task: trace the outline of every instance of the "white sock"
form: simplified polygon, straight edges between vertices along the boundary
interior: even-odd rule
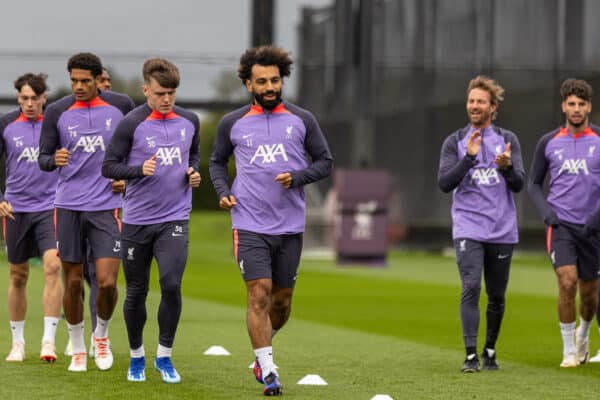
[[[58,324],[59,320],[57,317],[52,317],[44,316],[44,331],[43,335],[42,342],[47,342],[54,343]]]
[[[130,349],[130,356],[133,358],[137,358],[144,357],[145,355],[144,347],[143,345],[136,349]]]
[[[272,329],[272,338],[271,336],[272,340],[274,338],[278,331],[277,329]]]
[[[560,323],[560,329],[562,337],[563,343],[563,354],[576,353],[575,338],[575,330],[576,322],[570,323]]]
[[[110,321],[111,320],[104,320],[97,316],[96,319],[97,323],[96,324],[96,328],[94,334],[96,338],[104,338],[108,337],[108,328]]]
[[[580,318],[580,325],[577,331],[577,338],[579,341],[583,341],[589,337],[589,333],[592,322],[592,320],[588,321],[587,321],[582,318]]]
[[[277,374],[274,363],[272,352],[273,354],[272,346],[267,346],[269,347],[265,347],[254,349],[254,352],[257,358],[261,368],[263,377],[267,376],[271,373]]]
[[[158,345],[156,356],[157,358],[162,357],[171,357],[172,352],[172,348],[168,348],[159,344]]]
[[[10,325],[12,334],[13,344],[18,342],[23,343],[25,343],[24,334],[24,327],[25,321],[23,320],[21,321],[10,321]]]
[[[82,322],[72,325],[67,322],[70,340],[71,340],[73,350],[73,354],[84,353],[86,352],[86,349],[84,339],[84,321],[80,321]]]

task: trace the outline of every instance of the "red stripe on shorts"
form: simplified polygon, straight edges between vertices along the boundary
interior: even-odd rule
[[[552,226],[548,226],[547,235],[547,241],[546,246],[547,244],[547,251],[549,255],[551,251],[552,227]]]
[[[6,217],[4,216],[3,215],[2,219],[3,233],[5,243],[6,241]]]
[[[114,217],[117,223],[118,229],[120,233],[122,230],[122,226],[121,221],[119,218],[119,210],[120,209],[116,208],[114,210]]]
[[[238,260],[238,246],[239,242],[238,231],[237,229],[234,229],[233,234],[234,256],[237,263]]]

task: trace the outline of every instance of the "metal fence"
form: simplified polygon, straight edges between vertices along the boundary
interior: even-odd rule
[[[437,169],[442,142],[451,132],[467,124],[465,106],[467,81],[479,74],[486,74],[498,80],[506,89],[505,101],[499,108],[498,125],[517,132],[521,143],[526,170],[529,166],[538,137],[561,123],[559,85],[566,77],[584,78],[600,91],[600,48],[594,44],[600,33],[600,25],[595,23],[594,16],[600,14],[600,2],[579,0],[337,0],[329,7],[319,9],[305,8],[300,28],[298,102],[315,113],[330,143],[338,167],[367,167],[384,168],[392,172],[392,221],[407,226],[413,231],[431,235],[449,228],[451,196],[441,193],[437,186]],[[543,236],[539,216],[523,191],[516,197],[522,237],[527,242],[528,230]],[[592,121],[600,122],[599,114],[592,114]]]

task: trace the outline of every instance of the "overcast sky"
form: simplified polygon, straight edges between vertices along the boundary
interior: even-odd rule
[[[91,51],[100,56],[105,64],[125,78],[140,76],[143,59],[150,56],[163,56],[175,62],[180,67],[182,82],[178,94],[180,98],[196,98],[205,99],[214,97],[213,83],[220,70],[226,70],[234,74],[239,55],[250,45],[251,0],[172,0],[168,1],[148,0],[103,0],[99,2],[85,2],[73,0],[32,1],[34,2],[3,1],[0,21],[0,95],[15,94],[11,84],[17,76],[25,72],[44,72],[49,74],[50,89],[69,84],[65,62],[71,54],[81,51]],[[275,38],[277,44],[297,53],[297,28],[301,17],[300,10],[302,5],[321,6],[331,4],[333,0],[276,0]],[[292,78],[286,85],[287,95],[293,95],[295,83]]]

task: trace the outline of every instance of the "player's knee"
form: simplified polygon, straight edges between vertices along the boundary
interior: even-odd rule
[[[59,260],[52,260],[44,265],[44,273],[46,280],[53,279],[58,279],[60,276],[61,265]]]
[[[75,297],[81,297],[83,288],[83,278],[76,276],[72,276],[65,279],[65,292],[68,296]]]
[[[164,278],[160,280],[161,293],[165,296],[175,296],[180,295],[181,289],[181,280],[177,279],[169,278]]]
[[[490,294],[488,298],[488,306],[491,308],[495,308],[500,309],[504,308],[505,300],[505,296],[502,294]]]
[[[478,280],[472,279],[464,279],[462,283],[462,289],[463,297],[465,296],[472,297],[474,296],[479,297],[479,295],[481,291],[481,284]]]
[[[561,279],[559,279],[559,288],[560,292],[571,295],[575,295],[577,288],[577,279],[572,279],[569,277],[561,277]]]
[[[12,272],[11,270],[10,277],[11,285],[16,288],[23,288],[26,286],[28,279],[28,274],[24,271],[17,271],[13,270]]]

